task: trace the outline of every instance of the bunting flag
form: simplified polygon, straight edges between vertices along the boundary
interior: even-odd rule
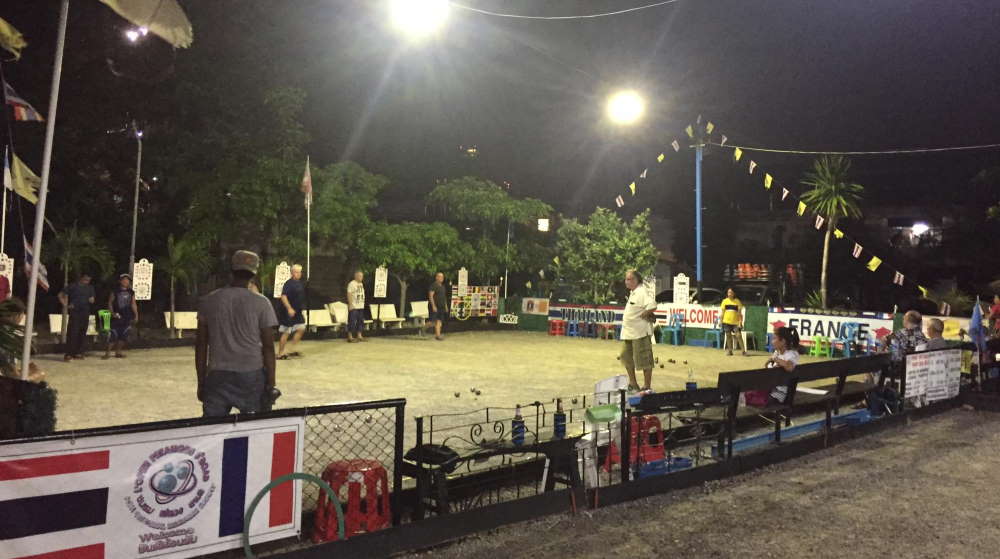
[[[844,233],[838,228],[837,227],[834,231],[834,237],[837,239],[841,239],[844,237]]]
[[[665,158],[665,154],[664,153],[660,153],[657,157],[657,161],[660,163],[662,163],[663,162]]]
[[[3,183],[2,181],[3,187],[7,190],[13,190],[13,180],[10,167],[8,153],[6,147],[5,149],[3,165]]]
[[[925,287],[918,285],[918,289],[921,293],[922,298],[927,298],[928,296],[928,291]]]
[[[633,182],[629,184],[629,188],[632,196],[635,196],[636,190],[636,184],[637,183]]]
[[[867,265],[868,269],[873,272],[877,270],[882,262],[880,258],[873,256]]]
[[[675,138],[671,144],[671,145],[675,151],[675,152],[679,152],[680,146],[677,140]]]
[[[176,48],[187,48],[193,43],[193,32],[191,24],[181,7],[176,0],[100,0],[123,18],[140,27],[158,36]]]
[[[740,148],[735,148],[734,153],[734,157],[737,162],[740,160],[743,152]]]
[[[26,276],[30,279],[31,270],[34,263],[34,252],[31,244],[28,242],[26,237],[23,238],[25,254],[24,267]],[[37,283],[38,287],[48,292],[49,286],[49,282],[47,276],[47,269],[41,262],[39,265],[39,273]]]
[[[560,261],[558,255],[557,255],[553,257],[553,263],[558,266],[560,265]]]
[[[687,132],[688,137],[693,139],[693,129],[692,125],[688,125],[685,129],[686,134]]]
[[[805,203],[801,201],[798,202],[797,210],[797,214],[800,216],[804,215],[805,211],[806,211],[807,207]]]
[[[856,243],[855,244],[852,253],[853,257],[855,258],[859,258],[862,252],[863,248],[860,244]]]
[[[781,200],[784,201],[788,196],[790,192],[789,191],[787,188],[782,188],[782,193]]]
[[[40,113],[29,103],[18,95],[10,84],[5,81],[3,83],[4,93],[6,100],[6,104],[12,106],[14,114],[15,121],[34,121],[41,122],[45,120]]]
[[[904,283],[904,275],[898,271],[896,271],[894,275],[893,283],[897,285],[902,286]]]
[[[311,176],[309,156],[307,154],[307,160],[300,190],[304,193],[304,204],[306,208],[311,207],[312,203],[313,192]]]
[[[820,215],[816,216],[815,224],[815,228],[818,230],[822,228],[824,221],[824,217]]]
[[[37,203],[38,200],[36,192],[41,183],[41,179],[15,154],[11,151],[12,161],[12,165],[11,170],[12,174],[13,190],[22,197],[33,204]]]
[[[624,206],[624,201],[621,195],[618,195],[615,200],[617,207],[621,208],[622,207]]]
[[[13,55],[15,60],[19,60],[21,51],[27,44],[20,32],[1,17],[0,19],[0,47],[9,52]]]
[[[645,170],[640,174],[640,178],[645,179],[647,178],[647,174],[648,168],[647,169],[643,169]]]
[[[722,135],[721,137],[721,141],[720,146],[725,146],[725,145],[728,140],[728,139],[726,135]]]
[[[754,171],[757,165],[756,161],[751,160],[749,164],[749,171],[748,169],[749,174],[753,174]]]
[[[714,124],[710,121],[709,121],[706,126],[706,132],[707,134],[711,134],[713,132],[714,128]]]
[[[764,181],[764,185],[765,189],[770,189],[772,185],[773,179],[773,178],[769,173],[765,173]]]

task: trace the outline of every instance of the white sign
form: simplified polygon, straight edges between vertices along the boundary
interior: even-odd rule
[[[387,268],[380,266],[375,271],[375,279],[373,295],[374,298],[385,298],[387,293],[388,273]]]
[[[183,558],[200,556],[241,547],[245,511],[258,492],[273,480],[302,469],[304,419],[284,418],[62,440],[23,443],[0,446],[0,518],[17,521],[0,523],[0,559],[8,559],[39,555],[65,557],[156,557]],[[259,504],[250,524],[250,542],[255,543],[296,536],[300,532],[301,484],[297,481],[276,486]]]
[[[504,314],[499,316],[499,324],[511,324],[515,325],[518,324],[518,316],[515,314]]]
[[[906,356],[906,383],[905,394],[906,398],[918,398],[928,403],[957,396],[959,392],[961,374],[962,350],[958,349],[951,349],[911,354]]]
[[[468,286],[468,272],[463,266],[458,272],[458,296],[464,296],[467,294]]]
[[[811,345],[813,336],[825,336],[831,339],[841,337],[845,332],[844,325],[851,323],[859,324],[856,334],[857,341],[861,342],[867,340],[869,333],[876,339],[880,340],[893,331],[893,315],[889,313],[862,313],[824,314],[800,312],[793,309],[780,310],[773,308],[768,311],[768,320],[767,331],[772,332],[775,327],[786,326],[794,329],[798,332],[802,345]]]
[[[657,325],[668,325],[673,315],[678,314],[682,315],[684,319],[684,327],[701,328],[715,328],[718,321],[721,321],[721,310],[720,306],[705,306],[694,304],[685,304],[659,303],[655,312]]]
[[[677,274],[673,280],[673,304],[686,305],[690,302],[690,278],[684,274]]]
[[[524,297],[522,300],[522,314],[527,314],[547,316],[549,313],[549,298],[542,298]]]
[[[150,300],[152,287],[154,264],[144,258],[139,261],[134,263],[132,282],[132,288],[135,292],[136,301]]]
[[[4,253],[0,253],[0,274],[7,278],[11,294],[13,291],[13,268],[14,264],[13,259]]]
[[[273,298],[280,298],[282,294],[284,284],[291,278],[291,270],[290,266],[287,262],[283,261],[276,266],[274,277],[274,285]]]

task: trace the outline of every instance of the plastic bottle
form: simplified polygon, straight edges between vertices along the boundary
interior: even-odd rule
[[[557,399],[556,404],[556,411],[553,416],[554,420],[553,435],[554,439],[564,439],[566,432],[566,415],[564,411],[561,399]]]
[[[521,408],[519,404],[516,407],[514,418],[512,420],[512,443],[517,446],[524,444],[525,434],[525,424],[521,412]]]
[[[697,390],[697,384],[694,378],[693,367],[689,367],[688,375],[686,385],[686,390]]]

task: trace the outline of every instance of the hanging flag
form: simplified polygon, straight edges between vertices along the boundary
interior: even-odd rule
[[[648,169],[644,169],[644,171],[640,174],[640,178],[645,179],[647,178],[647,173]]]
[[[757,165],[755,161],[751,160],[749,164],[749,171],[748,169],[749,174],[753,174],[754,171]]]
[[[734,151],[734,155],[735,161],[739,161],[743,153],[741,149],[737,147]]]
[[[312,192],[313,194],[309,157],[307,154],[307,160],[305,170],[300,189],[304,194],[304,204],[306,208],[311,207],[312,203]]]
[[[9,161],[8,153],[5,147],[5,151],[3,165],[3,187],[8,190],[13,190],[13,181]]]
[[[764,179],[764,185],[765,189],[770,189],[772,185],[773,179],[773,177],[768,173],[766,173]]]
[[[665,154],[663,153],[662,153],[658,155],[657,160],[660,164],[661,163],[663,162],[665,158]]]
[[[725,146],[726,143],[728,139],[726,135],[722,135],[721,137],[721,141],[720,146]]]
[[[834,231],[834,237],[837,239],[841,239],[844,237],[844,233],[838,228],[837,227]]]
[[[26,237],[23,237],[25,256],[24,264],[26,277],[27,275],[30,280],[31,268],[34,263],[34,252],[31,244],[27,241]],[[48,291],[49,287],[49,282],[47,276],[47,269],[43,264],[39,264],[38,286],[45,291]]]
[[[553,263],[558,266],[560,265],[560,261],[558,255],[557,255],[553,257]]]
[[[18,95],[10,84],[4,81],[3,85],[6,104],[13,106],[14,120],[19,121],[36,121],[41,122],[45,120],[38,111],[25,100]]]
[[[873,256],[869,262],[868,261],[867,268],[871,271],[876,271],[882,262],[880,258]]]
[[[679,152],[680,146],[677,140],[676,139],[672,141],[671,145],[675,151],[675,152]]]
[[[806,211],[807,207],[805,203],[801,201],[799,201],[797,208],[797,214],[800,216],[804,215],[805,211]]]
[[[904,283],[904,275],[902,274],[898,271],[896,271],[894,275],[893,283],[902,286]]]
[[[787,188],[782,188],[782,193],[781,200],[784,201],[788,196],[790,192],[789,191]]]
[[[14,60],[20,59],[20,52],[23,47],[28,46],[20,32],[1,17],[0,19],[0,47],[9,52],[14,56]]]
[[[12,166],[11,166],[13,190],[19,195],[31,203],[37,203],[38,200],[36,192],[41,183],[41,179],[15,154],[11,152],[12,158]]]
[[[692,125],[688,125],[685,129],[685,131],[687,134],[689,138],[693,138],[693,129]]]
[[[855,258],[859,258],[862,252],[863,248],[860,244],[855,243],[852,253],[853,257]]]
[[[706,132],[707,134],[711,134],[713,132],[714,128],[714,124],[710,121],[709,121],[706,126]]]
[[[815,224],[815,228],[818,230],[822,228],[824,221],[824,217],[820,215],[816,216]]]
[[[987,330],[983,324],[983,315],[980,303],[979,298],[977,297],[970,320],[968,332],[972,342],[974,342],[981,353],[985,351],[985,347],[987,336]],[[950,315],[950,305],[948,309],[941,309],[948,312],[942,314]],[[942,306],[943,308],[948,303],[943,303]]]
[[[637,183],[633,182],[629,184],[629,188],[632,196],[635,196],[636,188],[636,184]]]
[[[922,286],[918,285],[918,289],[921,293],[922,298],[927,298],[928,296],[928,290]]]
[[[621,195],[618,195],[615,200],[617,207],[621,208],[622,207],[624,206],[624,200]]]
[[[193,32],[191,24],[184,12],[176,0],[99,0],[118,14],[135,25],[148,30],[175,47],[186,48],[193,43]]]

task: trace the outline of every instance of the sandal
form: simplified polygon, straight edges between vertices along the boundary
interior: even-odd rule
[[[292,352],[288,354],[288,357],[295,358],[301,357],[302,355],[298,352]]]
[[[276,360],[288,360],[289,358],[289,356],[285,354],[284,354],[276,357]]]

